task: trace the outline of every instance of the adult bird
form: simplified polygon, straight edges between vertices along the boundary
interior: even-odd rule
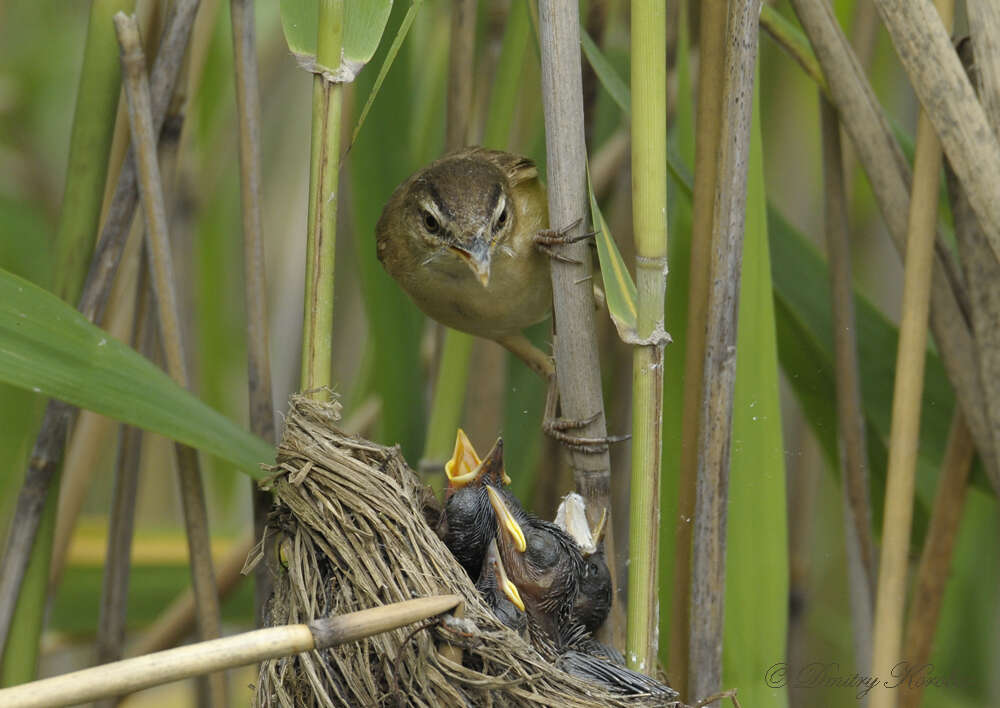
[[[385,206],[376,227],[376,255],[386,270],[426,315],[451,328],[497,341],[538,373],[550,384],[543,427],[548,435],[582,452],[603,452],[609,443],[626,439],[618,436],[599,438],[577,436],[569,432],[590,423],[600,412],[582,421],[557,417],[557,400],[552,359],[524,337],[523,329],[547,318],[553,306],[548,258],[576,262],[554,251],[553,246],[588,238],[594,234],[572,237],[548,229],[546,192],[532,160],[506,152],[472,146],[447,155],[412,175],[395,189]]]

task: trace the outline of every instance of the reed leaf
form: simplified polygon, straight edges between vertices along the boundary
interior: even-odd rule
[[[162,370],[130,348],[87,321],[77,311],[45,290],[0,269],[0,381],[64,400],[72,404],[171,438],[231,462],[253,477],[263,477],[259,464],[272,461],[274,454],[272,447],[207,406],[177,384]]]

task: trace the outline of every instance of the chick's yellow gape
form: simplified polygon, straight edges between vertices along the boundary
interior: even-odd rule
[[[536,247],[536,235],[548,227],[546,194],[533,161],[510,153],[479,148],[468,148],[449,154],[414,174],[395,190],[384,209],[376,227],[377,256],[387,271],[427,315],[452,328],[492,339],[502,339],[544,319],[551,310],[551,284],[547,257]]]

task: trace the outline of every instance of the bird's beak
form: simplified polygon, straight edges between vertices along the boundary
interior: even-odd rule
[[[472,270],[476,277],[484,287],[488,286],[490,277],[491,257],[489,240],[481,233],[477,233],[468,247],[452,247]]]
[[[458,429],[455,446],[452,458],[445,465],[445,472],[448,479],[450,488],[457,489],[465,486],[472,482],[478,476],[481,465],[481,461],[467,436],[462,429]]]
[[[515,519],[499,494],[491,487],[487,485],[487,492],[501,531],[505,538],[512,542],[516,550],[523,553],[526,549],[526,540],[522,529]]]
[[[521,612],[525,611],[525,606],[520,594],[516,586],[507,574],[494,539],[490,544],[487,551],[488,562],[492,564],[497,581],[497,586],[503,593],[511,603],[515,605]]]
[[[512,481],[506,473],[503,464],[503,442],[502,437],[497,439],[493,447],[485,457],[482,463],[482,472],[484,476],[492,480],[495,484],[510,485]]]

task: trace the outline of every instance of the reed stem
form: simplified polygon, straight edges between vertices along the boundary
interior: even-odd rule
[[[754,81],[757,53],[759,0],[735,0],[729,4],[726,39],[727,45],[720,134],[727,137],[719,145],[718,178],[714,211],[706,334],[703,399],[698,446],[698,467],[691,593],[691,623],[688,694],[702,697],[718,691],[721,685],[728,491],[732,425],[732,410],[736,363],[737,319],[747,187]]]
[[[339,200],[338,181],[340,169],[340,130],[343,102],[343,89],[341,83],[332,81],[321,72],[313,75],[311,164],[307,230],[306,266],[301,381],[301,389],[317,399],[325,400],[328,395],[326,389],[331,385],[332,337],[336,226]],[[320,0],[318,12],[317,62],[320,66],[337,67],[341,59],[344,5],[342,0]]]
[[[667,263],[666,35],[666,9],[663,3],[638,3],[631,8],[631,69],[632,199],[633,227],[636,249],[637,299],[637,340],[633,353],[633,418],[630,501],[626,662],[632,670],[654,673],[658,654],[658,579],[664,347],[667,341],[664,325],[664,309]]]
[[[941,145],[927,113],[921,111],[918,119],[912,195],[910,200],[909,231],[905,261],[902,308],[891,425],[881,552],[875,610],[872,665],[873,673],[889,672],[899,659],[901,647],[916,470],[931,281],[938,200],[939,179],[942,163]],[[893,708],[899,695],[893,690],[876,688],[871,695],[871,708]],[[952,26],[953,0],[938,0],[937,5],[941,20],[947,27]]]

